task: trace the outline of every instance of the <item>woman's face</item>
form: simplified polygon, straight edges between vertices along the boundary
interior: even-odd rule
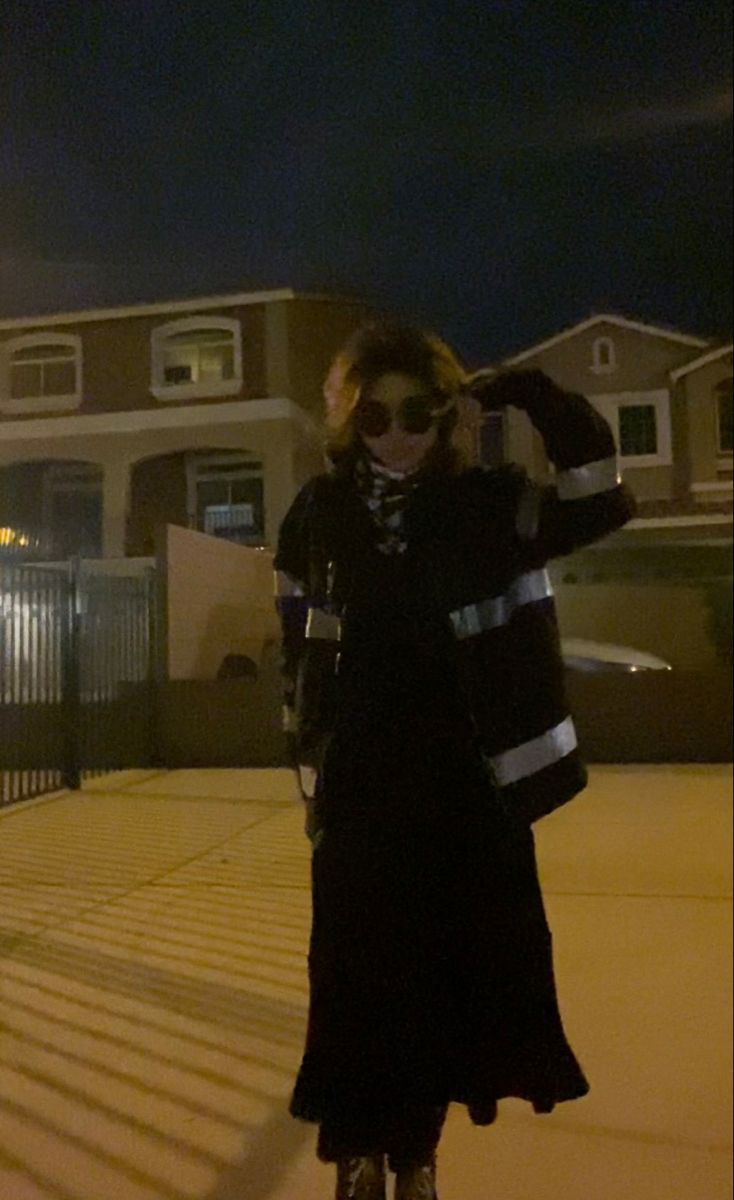
[[[395,418],[404,399],[429,396],[429,389],[419,379],[399,373],[387,373],[376,380],[366,390],[364,399],[381,403],[389,411],[393,418],[390,428],[382,435],[373,437],[361,432],[362,440],[373,456],[388,469],[401,473],[409,473],[417,469],[435,444],[438,436],[435,422],[426,433],[411,433],[404,430]]]

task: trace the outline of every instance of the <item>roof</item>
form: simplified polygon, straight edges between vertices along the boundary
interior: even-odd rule
[[[42,326],[46,328],[62,325],[77,324],[99,321],[203,311],[301,299],[326,303],[361,305],[366,303],[355,297],[296,291],[290,288],[246,292],[224,293],[219,295],[191,297],[164,301],[146,302],[109,307],[98,307],[60,312],[40,313],[12,317],[0,318],[0,330]]]
[[[730,342],[711,350],[680,367],[671,372],[671,378],[673,382],[677,382],[681,378],[725,357],[732,354],[734,345],[731,341]]]
[[[631,330],[701,349],[711,346],[711,339],[702,338],[661,326],[644,323],[615,314],[606,313],[593,315],[569,327],[545,340],[503,360],[504,366],[513,366],[557,344],[587,331],[597,325],[608,324],[627,330]]]

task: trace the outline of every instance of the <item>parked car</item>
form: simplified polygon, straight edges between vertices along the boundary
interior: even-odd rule
[[[673,670],[672,664],[649,653],[627,646],[621,646],[575,638],[562,638],[562,651],[565,664],[568,669],[587,673],[608,672],[632,673],[641,671],[660,670]]]

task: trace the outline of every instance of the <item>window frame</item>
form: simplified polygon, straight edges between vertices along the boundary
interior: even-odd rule
[[[86,553],[83,557],[98,558],[104,557],[104,523],[105,513],[104,490],[104,472],[100,465],[92,461],[62,460],[49,462],[43,474],[42,485],[42,513],[43,527],[48,533],[54,547],[58,547],[58,540],[55,536],[53,515],[56,501],[63,496],[93,496],[98,500],[99,514],[99,537],[92,553]]]
[[[732,385],[732,378],[727,378],[719,382],[714,389],[716,428],[716,439],[717,455],[724,465],[729,466],[734,458],[734,446],[729,449],[722,448],[721,436],[722,432],[722,401],[727,398],[724,388],[727,384]],[[729,395],[731,397],[731,389]]]
[[[616,351],[616,346],[613,338],[606,336],[601,336],[595,339],[592,349],[592,364],[590,369],[596,374],[609,374],[614,373],[618,369]],[[601,350],[602,346],[607,347],[609,351],[609,362],[603,362],[601,359]]]
[[[235,542],[231,544],[244,544],[261,545],[265,541],[267,516],[267,496],[265,463],[263,457],[249,450],[210,451],[191,451],[186,457],[187,520],[190,529],[205,533],[198,520],[199,502],[199,484],[225,482],[231,484],[256,478],[260,481],[262,488],[262,536],[251,543]]]
[[[81,407],[83,394],[82,338],[78,335],[45,330],[14,337],[0,345],[0,412],[11,414],[41,414],[70,411]],[[36,396],[12,397],[12,382],[13,358],[19,351],[30,350],[44,346],[60,346],[72,350],[75,375],[75,388],[73,392]]]
[[[655,405],[646,401],[638,404],[629,404],[621,405],[618,409],[618,426],[619,432],[618,445],[620,457],[628,462],[630,458],[658,457],[660,440],[658,415]],[[623,415],[633,410],[647,413],[652,412],[653,416],[654,436],[655,446],[654,450],[643,452],[637,451],[633,453],[623,451],[622,434]],[[648,430],[644,429],[645,435]]]
[[[673,465],[672,423],[671,414],[671,397],[667,388],[654,391],[622,393],[591,396],[590,399],[610,424],[614,434],[620,465],[626,468],[669,466]],[[655,408],[658,440],[658,454],[644,455],[623,455],[620,443],[620,410],[624,407],[643,407],[650,406]]]
[[[220,316],[193,316],[179,319],[157,326],[151,331],[151,394],[161,402],[190,399],[238,396],[243,388],[241,322],[235,318]],[[165,383],[165,350],[167,341],[173,336],[188,333],[194,333],[208,330],[222,330],[232,334],[234,355],[233,360],[233,378],[224,380],[194,381],[175,384]]]

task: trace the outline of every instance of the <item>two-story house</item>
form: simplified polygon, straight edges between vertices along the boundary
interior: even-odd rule
[[[716,342],[608,314],[589,318],[505,360],[500,367],[544,369],[560,386],[586,395],[610,423],[616,436],[621,471],[638,498],[639,516],[628,529],[687,530],[687,537],[716,527],[732,536],[732,343]],[[543,444],[524,415],[512,409],[483,423],[481,457],[489,463],[509,459],[525,463],[537,477],[545,477],[552,469],[544,453]],[[491,375],[499,368],[489,367],[477,373]]]
[[[352,329],[368,316],[368,306],[356,301],[281,290],[0,320],[0,540],[50,558],[147,556],[153,553],[156,528],[169,522],[251,544],[273,544],[278,526],[299,484],[322,467],[321,430],[322,383],[330,358]]]
[[[300,484],[322,468],[322,383],[332,353],[371,311],[366,303],[284,290],[0,320],[0,539],[40,541],[39,552],[58,558],[74,552],[91,557],[147,556],[153,552],[155,531],[160,524],[178,524],[248,544],[273,544],[280,521]],[[632,542],[729,540],[732,532],[732,346],[607,314],[593,316],[507,359],[499,367],[541,367],[563,387],[586,394],[611,422],[618,443],[621,469],[640,502],[639,518],[617,537]],[[523,463],[536,478],[551,471],[540,439],[523,413],[511,410],[483,422],[475,454],[488,464],[508,459]]]
[[[679,667],[694,670],[730,660],[732,652],[732,342],[721,343],[607,314],[593,316],[507,359],[500,367],[541,368],[568,390],[585,394],[610,422],[617,441],[620,470],[638,498],[638,516],[623,529],[599,543],[550,565],[563,629],[570,635],[635,647],[652,652]],[[523,462],[537,479],[553,475],[541,441],[525,414],[513,409],[485,420],[481,441],[481,455],[489,464],[506,459]]]

